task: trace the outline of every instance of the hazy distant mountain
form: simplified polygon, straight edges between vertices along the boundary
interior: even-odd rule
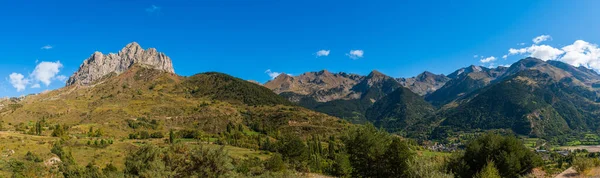
[[[398,80],[374,70],[368,76],[363,76],[342,73],[332,74],[326,71],[305,73],[299,76],[294,76],[282,75],[267,83],[265,85],[289,100],[295,102],[304,107],[345,119],[357,123],[363,123],[369,121],[374,123],[378,126],[395,125],[403,125],[404,122],[411,123],[415,120],[433,111],[433,107],[423,100],[423,98],[404,87]],[[446,79],[443,75],[439,76],[427,72],[413,78],[400,80],[422,91],[426,91],[428,86],[434,88]],[[434,84],[427,84],[428,80]]]
[[[353,74],[341,73],[331,73],[327,70],[323,70],[318,72],[309,72],[296,76],[290,76],[286,74],[281,74],[274,79],[264,84],[265,87],[272,89],[275,93],[280,94],[286,92],[290,92],[312,98],[319,102],[325,102],[340,99],[357,99],[361,95],[351,89],[366,77]],[[289,98],[293,101],[298,102],[298,99]]]
[[[408,88],[412,91],[422,96],[430,94],[434,92],[443,86],[447,82],[452,79],[442,74],[439,75],[426,71],[414,77],[408,78],[397,78],[401,85]]]
[[[307,73],[297,77],[283,75],[264,85],[289,100],[308,108],[359,123],[369,121],[390,131],[403,133],[407,135],[420,137],[430,132],[436,136],[457,131],[471,131],[491,129],[510,129],[519,134],[539,136],[562,135],[567,133],[600,129],[599,98],[600,75],[594,71],[583,67],[576,67],[557,61],[544,61],[533,58],[525,58],[507,67],[488,68],[479,66],[471,66],[459,69],[447,76],[425,72],[415,77],[394,79],[374,70],[367,76],[344,74],[330,74],[326,72]],[[438,106],[446,106],[436,110],[431,104]]]
[[[484,67],[471,65],[470,67],[462,68],[448,75],[449,81],[443,86],[429,95],[426,96],[425,99],[435,105],[439,106],[447,104],[460,98],[476,90],[489,85],[493,81],[500,76],[504,74],[507,68],[505,67],[492,68],[492,69]]]

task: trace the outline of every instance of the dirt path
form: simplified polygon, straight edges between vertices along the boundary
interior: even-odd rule
[[[571,166],[570,168],[566,170],[560,174],[555,177],[556,178],[600,178],[600,167],[595,168],[591,170],[584,176],[579,175]]]

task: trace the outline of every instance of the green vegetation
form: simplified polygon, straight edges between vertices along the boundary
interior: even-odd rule
[[[474,176],[476,178],[501,178],[501,176],[493,161],[488,161],[483,169]]]
[[[585,174],[588,171],[592,168],[600,166],[600,159],[596,158],[598,157],[593,158],[585,157],[578,157],[574,159],[572,163],[574,169],[579,173]]]
[[[219,73],[199,74],[188,78],[138,67],[117,76],[113,76],[93,87],[65,88],[31,97],[19,107],[1,112],[3,122],[1,135],[3,156],[0,162],[0,177],[53,177],[253,177],[292,177],[305,173],[342,177],[515,177],[528,175],[534,168],[562,170],[571,165],[583,167],[594,161],[559,155],[555,152],[535,154],[532,149],[547,149],[560,144],[595,144],[600,140],[596,133],[583,131],[596,127],[594,123],[575,131],[573,126],[583,125],[575,117],[567,118],[565,110],[555,108],[554,97],[571,97],[575,95],[559,95],[561,91],[574,88],[537,89],[521,79],[510,80],[518,84],[505,84],[483,89],[479,96],[470,96],[467,104],[454,108],[447,108],[439,114],[420,97],[403,88],[387,92],[386,87],[364,88],[362,99],[328,102],[317,107],[357,121],[371,121],[375,124],[355,125],[328,115],[315,112],[292,104],[261,86]],[[63,161],[53,166],[45,166],[56,156]],[[515,96],[496,94],[499,90],[515,92]],[[440,149],[428,148],[436,142],[446,144]],[[497,134],[484,132],[492,128]],[[539,155],[548,157],[543,163]],[[511,136],[518,134],[524,140]],[[429,140],[431,134],[438,140]]]
[[[389,94],[376,102],[367,111],[367,119],[375,125],[384,128],[390,132],[402,133],[402,135],[409,135],[414,138],[419,137],[417,134],[419,130],[423,126],[419,124],[424,118],[431,117],[435,110],[433,106],[425,101],[419,96],[406,88],[402,87]],[[410,135],[406,133],[410,131]]]
[[[279,104],[286,105],[292,105],[289,101],[275,94],[268,89],[259,85],[236,78],[225,74],[214,72],[209,72],[207,73],[198,74],[188,78],[182,85],[185,91],[195,97],[205,97],[207,96],[213,99],[218,100],[236,103],[241,103],[253,106],[260,105],[275,105]]]
[[[512,136],[508,136],[506,137],[491,133],[483,135],[470,143],[467,146],[464,153],[458,153],[452,157],[448,163],[448,169],[455,173],[456,176],[461,177],[469,177],[476,174],[484,169],[486,165],[482,164],[483,163],[494,164],[502,177],[518,177],[530,173],[532,169],[542,165],[541,158],[533,152],[524,146],[523,142],[517,138]],[[491,170],[485,170],[487,175]]]
[[[472,132],[478,129],[486,130],[491,129],[510,129],[518,134],[534,137],[543,138],[553,144],[565,145],[570,144],[593,144],[597,143],[595,138],[588,138],[590,143],[567,142],[575,140],[567,138],[572,135],[576,135],[590,131],[595,131],[598,126],[598,121],[594,118],[599,118],[596,112],[600,107],[593,103],[597,98],[577,85],[572,84],[573,80],[562,80],[555,83],[552,75],[535,70],[527,70],[518,73],[504,80],[479,90],[474,94],[467,96],[467,100],[456,107],[444,110],[435,121],[442,121],[441,126],[435,129],[432,135],[436,138],[443,138],[445,134],[460,131]]]

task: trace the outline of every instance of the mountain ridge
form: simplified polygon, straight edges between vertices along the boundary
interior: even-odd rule
[[[79,69],[67,80],[66,85],[67,86],[78,84],[79,85],[89,85],[104,77],[112,73],[120,74],[130,68],[135,64],[148,66],[152,68],[164,71],[171,73],[175,73],[171,59],[163,53],[159,52],[154,48],[149,48],[145,50],[136,42],[132,42],[128,44],[116,54],[114,53],[104,54],[100,52],[96,51],[80,65]]]

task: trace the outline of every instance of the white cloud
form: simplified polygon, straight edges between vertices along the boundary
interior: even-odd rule
[[[478,58],[480,56],[478,55],[474,55],[473,58]]]
[[[18,73],[13,73],[9,75],[9,80],[12,86],[17,89],[17,92],[19,92],[23,91],[30,82],[28,78],[27,80],[22,74]]]
[[[500,65],[498,66],[506,67],[510,67],[512,65],[510,64],[503,64],[505,65]]]
[[[147,8],[146,9],[147,12],[150,13],[159,12],[161,8],[162,7],[155,6],[157,5],[152,5],[151,7]]]
[[[41,88],[41,83],[46,84],[44,85],[49,86],[52,82],[56,80],[64,82],[67,78],[66,76],[62,75],[58,75],[58,74],[63,66],[59,61],[53,62],[49,62],[43,61],[38,63],[35,68],[33,72],[26,78],[23,74],[17,73],[13,73],[9,75],[9,80],[13,87],[17,89],[18,92],[22,91],[26,89],[29,84],[31,88]]]
[[[54,47],[50,45],[46,45],[42,47],[41,48],[41,49],[46,50],[52,49]]]
[[[600,48],[598,48],[598,45],[594,44],[581,40],[576,40],[573,44],[563,47],[562,49],[565,53],[560,60],[566,63],[576,66],[583,66],[597,70],[600,70]]]
[[[525,43],[518,43],[517,45],[521,46],[525,45]]]
[[[47,62],[43,61],[36,66],[30,77],[37,82],[41,82],[47,86],[51,84],[52,80],[58,79],[56,77],[56,76],[60,71],[60,69],[64,66],[59,62],[61,61],[51,62]]]
[[[518,49],[510,48],[509,50],[509,54],[507,55],[526,54],[531,57],[537,58],[545,61],[549,60],[553,60],[557,59],[560,55],[564,53],[562,50],[546,45],[534,45],[536,44],[532,45],[533,46]]]
[[[270,78],[271,76],[271,79],[274,79],[282,73],[278,72],[274,72],[270,70],[272,69],[268,69],[264,72],[269,75]]]
[[[328,56],[330,54],[330,50],[319,50],[316,54],[317,57],[326,56]]]
[[[535,43],[533,44],[538,44],[544,41],[546,41],[552,38],[551,37],[550,35],[541,35],[539,36],[534,38],[531,40]]]
[[[497,58],[493,56],[489,56],[491,57],[484,58],[480,60],[480,62],[485,63],[487,63],[497,60]]]
[[[502,57],[503,59],[507,59],[508,55],[503,55]]]
[[[60,75],[56,76],[56,79],[62,82],[66,81],[68,78],[68,77],[63,75]]]
[[[526,55],[530,57],[534,57],[545,61],[550,60],[555,60],[563,62],[577,67],[582,66],[599,71],[600,71],[600,49],[598,45],[582,40],[575,40],[572,44],[564,46],[560,48],[556,48],[548,45],[538,45],[534,44],[530,47],[519,48],[519,49],[510,48],[508,56],[517,54]],[[547,35],[544,35],[534,38],[534,43],[537,41],[538,43],[551,38],[551,37]]]
[[[347,54],[345,55],[349,56],[352,59],[357,60],[355,59],[363,58],[364,56],[364,51],[362,50],[352,50]]]

